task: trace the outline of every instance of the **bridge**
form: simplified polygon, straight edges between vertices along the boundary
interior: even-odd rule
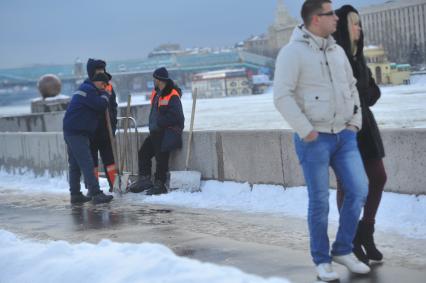
[[[142,60],[130,61],[124,64],[119,64],[115,62],[108,63],[108,71],[112,74],[116,92],[120,101],[125,101],[128,95],[132,93],[149,93],[152,89],[153,85],[152,72],[159,67],[165,67],[169,70],[170,76],[183,88],[190,88],[192,83],[192,76],[197,73],[225,69],[239,69],[244,68],[248,72],[253,74],[262,73],[272,74],[275,61],[271,58],[237,50],[232,51],[211,53],[185,54],[181,55],[171,54],[156,56],[148,58]],[[25,86],[35,88],[39,77],[47,73],[57,74],[62,82],[62,94],[69,94],[73,92],[78,85],[82,81],[81,77],[77,77],[72,74],[72,68],[69,66],[52,66],[50,69],[46,67],[33,69],[35,70],[26,69],[32,76],[26,77],[15,75],[10,75],[4,72],[0,73],[0,88],[12,88],[16,86],[21,87]]]

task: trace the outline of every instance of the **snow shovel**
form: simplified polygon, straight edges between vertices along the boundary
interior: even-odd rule
[[[194,122],[196,102],[197,96],[197,89],[194,89],[193,98],[191,117],[189,134],[187,146],[187,152],[185,166],[185,171],[170,171],[169,188],[172,190],[177,189],[185,191],[193,192],[200,191],[201,173],[197,171],[188,171],[189,160],[191,151],[191,147],[193,127]]]
[[[116,183],[114,187],[117,192],[123,193],[127,193],[128,190],[129,180],[131,174],[130,173],[125,171],[125,165],[124,161],[125,161],[127,155],[128,141],[128,129],[130,113],[131,99],[131,95],[128,95],[126,114],[124,122],[123,145],[123,150],[120,155],[121,158],[119,167],[118,182],[116,180],[115,184]]]
[[[116,164],[117,168],[117,172],[113,186],[113,191],[116,192],[126,192],[129,176],[123,176],[121,173],[118,162],[117,153],[117,146],[115,138],[113,134],[112,129],[110,117],[108,108],[105,112],[108,132],[113,153],[114,163]]]

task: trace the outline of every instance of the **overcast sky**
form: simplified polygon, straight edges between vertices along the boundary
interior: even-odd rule
[[[103,58],[109,60],[143,58],[155,47],[162,43],[178,43],[183,47],[216,47],[231,46],[251,35],[263,33],[272,24],[277,0],[123,0],[119,1],[99,0],[0,0],[0,68],[18,67],[34,64],[71,64],[78,57],[85,59],[89,57]],[[381,0],[335,1],[333,1],[335,8],[351,2],[357,8],[371,4],[385,2]],[[284,0],[286,5],[293,16],[299,19],[299,12],[302,0]]]

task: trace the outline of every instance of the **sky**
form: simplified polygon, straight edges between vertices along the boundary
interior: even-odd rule
[[[134,0],[115,1],[107,0],[74,1],[56,0],[0,0],[0,68],[20,67],[35,64],[72,64],[78,56],[83,59],[90,57],[103,58],[108,61],[115,60],[144,58],[153,48],[163,43],[177,43],[184,47],[230,47],[252,35],[264,33],[273,22],[277,0],[164,0],[160,1]],[[383,3],[385,0],[361,0],[355,1],[335,0],[333,6],[337,8],[350,2],[357,8],[372,4]],[[283,0],[290,13],[299,20],[299,11],[303,0]]]

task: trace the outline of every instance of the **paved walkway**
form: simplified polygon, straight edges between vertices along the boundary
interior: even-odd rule
[[[89,203],[78,206],[69,206],[69,199],[67,195],[40,194],[24,195],[19,192],[4,191],[0,187],[0,228],[35,239],[45,239],[64,240],[76,243],[84,241],[94,243],[105,238],[118,242],[154,242],[166,245],[179,255],[222,265],[234,266],[248,273],[256,274],[264,277],[279,276],[285,277],[294,282],[316,282],[316,277],[308,251],[308,239],[305,220],[264,214],[250,214],[142,204],[130,204],[118,197],[111,204],[95,206]],[[339,282],[379,283],[405,282],[403,283],[425,282],[426,274],[426,240],[405,239],[397,235],[382,234],[378,233],[377,240],[386,257],[386,263],[372,266],[372,272],[367,276],[353,276],[340,266],[334,265],[343,279]],[[329,235],[334,235],[336,227],[331,227]]]

